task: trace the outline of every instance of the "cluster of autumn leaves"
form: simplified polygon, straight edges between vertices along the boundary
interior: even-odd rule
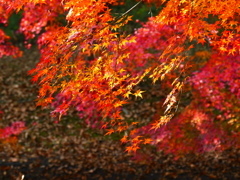
[[[97,121],[101,122],[101,128],[106,129],[106,134],[111,134],[115,132],[126,132],[121,143],[128,143],[127,152],[134,152],[144,144],[154,144],[170,153],[194,151],[203,151],[228,148],[233,145],[240,146],[236,138],[239,133],[239,66],[240,62],[239,53],[240,40],[239,36],[240,4],[239,0],[213,1],[200,0],[196,1],[180,0],[144,1],[140,3],[151,3],[163,8],[157,16],[153,17],[133,34],[123,34],[120,30],[132,20],[127,13],[123,13],[116,17],[111,14],[111,8],[123,3],[116,0],[35,0],[30,2],[26,0],[15,1],[0,1],[0,23],[7,24],[8,17],[15,11],[23,11],[19,31],[25,35],[27,45],[29,40],[36,37],[41,54],[41,58],[35,69],[29,72],[33,77],[33,81],[39,83],[40,88],[39,92],[38,105],[45,106],[52,104],[55,108],[51,115],[60,117],[66,114],[69,108],[73,106],[79,111],[80,117],[89,123]],[[128,103],[131,98],[136,99],[144,98],[144,90],[136,89],[137,85],[146,79],[151,79],[153,83],[161,83],[164,89],[170,90],[162,104],[164,109],[162,114],[147,125],[139,128],[140,122],[128,122],[121,114],[124,105]],[[12,45],[7,35],[0,28],[0,45],[5,47],[0,49],[0,57],[4,55],[20,55],[20,51]],[[190,90],[194,98],[181,115],[175,116],[184,87]],[[192,146],[186,143],[186,139],[191,139]],[[207,132],[208,127],[213,129],[211,133]],[[188,131],[197,132],[189,135]],[[59,20],[60,15],[65,17]]]

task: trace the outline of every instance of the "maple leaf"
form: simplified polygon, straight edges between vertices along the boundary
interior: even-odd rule
[[[137,129],[133,129],[132,131],[131,129],[130,135],[134,135],[139,131]]]
[[[144,144],[150,144],[153,140],[151,138],[148,138],[144,139],[143,145]]]
[[[228,53],[229,56],[231,54],[234,55],[236,51],[237,51],[235,47],[231,49],[230,49]]]
[[[108,132],[104,134],[106,135],[104,136],[112,134],[114,131],[113,129],[107,129]]]
[[[115,109],[117,107],[123,106],[121,105],[128,103],[125,101],[117,101],[114,105]]]
[[[198,38],[198,43],[201,43],[203,46],[206,42],[207,41],[203,38],[199,39]]]
[[[138,97],[143,98],[142,95],[143,91],[144,92],[146,91],[137,90],[133,95],[137,98]]]
[[[104,129],[106,129],[108,124],[109,123],[104,123],[106,124],[103,124],[101,128]]]
[[[129,127],[127,126],[118,126],[117,131],[120,132],[121,132],[127,129]]]
[[[135,125],[139,123],[140,122],[132,122],[131,125]]]
[[[113,115],[112,115],[114,119],[122,119],[121,114],[120,116],[120,111],[116,111],[118,112],[114,112]],[[114,120],[113,119],[113,121],[114,121]]]
[[[132,94],[130,91],[126,91],[128,92],[124,94],[125,99],[126,98],[129,98],[129,95]]]
[[[128,154],[132,152],[133,150],[134,149],[130,146],[127,146],[125,152],[128,152]]]
[[[143,136],[137,136],[133,138],[132,141],[134,144],[137,144],[141,142],[143,140],[139,139]]]
[[[127,143],[128,142],[127,137],[129,136],[124,135],[122,139],[121,137],[121,140],[120,140],[122,144],[125,143]]]
[[[132,153],[130,152],[136,153],[137,150],[141,148],[138,146],[129,146],[127,147],[126,148],[125,152]]]
[[[141,148],[140,147],[135,145],[135,146],[132,147],[132,150],[135,154],[137,150]]]

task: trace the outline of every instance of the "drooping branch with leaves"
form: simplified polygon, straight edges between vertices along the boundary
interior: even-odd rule
[[[154,144],[170,153],[193,151],[205,151],[215,149],[224,149],[239,141],[239,76],[240,16],[240,2],[236,0],[185,0],[139,1],[131,8],[125,12],[121,12],[116,16],[111,12],[114,7],[124,6],[124,1],[107,0],[34,0],[30,2],[26,0],[0,0],[0,23],[6,26],[8,18],[15,12],[22,12],[22,17],[19,32],[24,34],[27,47],[30,39],[37,38],[38,47],[41,53],[41,58],[35,69],[29,72],[33,77],[33,82],[38,83],[40,87],[37,105],[42,106],[54,105],[55,109],[52,114],[60,119],[62,115],[65,115],[70,107],[75,107],[79,111],[80,117],[88,122],[93,121],[98,121],[102,128],[106,130],[106,134],[125,132],[121,141],[130,145],[125,149],[129,152],[135,152],[143,144]],[[169,90],[165,100],[161,99],[163,110],[150,122],[127,121],[122,114],[123,107],[130,102],[130,99],[139,99],[144,98],[144,92],[139,85],[147,79],[151,79],[153,84],[161,83],[161,87]],[[132,34],[122,31],[132,20],[129,12],[142,3],[162,9],[157,15],[151,18]],[[0,29],[0,56],[7,55],[20,55],[20,50],[11,43],[10,38],[4,31]],[[181,113],[177,113],[181,96],[186,88],[192,92],[193,100]],[[185,143],[186,139],[192,139]]]

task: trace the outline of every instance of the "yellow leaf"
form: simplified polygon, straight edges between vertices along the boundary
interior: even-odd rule
[[[124,94],[125,99],[126,98],[129,98],[129,95],[132,94],[129,90],[128,92]]]
[[[135,95],[136,99],[138,97],[143,98],[142,95],[143,91],[144,93],[145,91],[138,90],[132,95]]]

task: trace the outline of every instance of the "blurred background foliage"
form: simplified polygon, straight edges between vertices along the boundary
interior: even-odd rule
[[[22,10],[17,13],[16,12],[12,13],[12,14],[8,19],[7,25],[5,24],[1,24],[0,22],[0,29],[2,29],[5,33],[7,35],[11,37],[11,39],[12,43],[16,45],[20,43],[23,43],[24,39],[24,36],[18,32],[20,25],[21,20],[23,11]]]

